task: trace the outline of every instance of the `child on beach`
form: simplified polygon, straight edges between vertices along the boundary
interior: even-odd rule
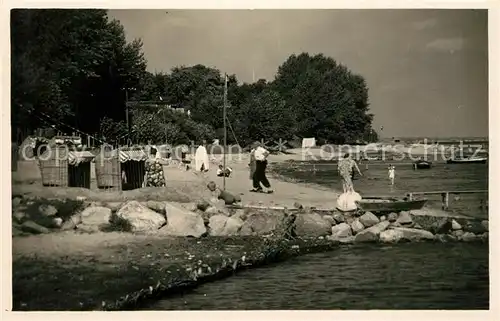
[[[391,164],[390,163],[388,170],[388,174],[391,186],[392,185],[394,185],[395,175],[395,166],[394,166]]]
[[[215,182],[212,181],[207,184],[207,188],[213,193],[213,195],[217,197],[217,199],[224,200],[225,205],[232,205],[241,203],[241,198],[239,195],[235,195],[225,190],[223,190],[216,185]]]
[[[231,175],[232,171],[233,170],[229,167],[226,167],[225,171],[223,168],[223,165],[219,165],[219,167],[217,171],[217,176],[220,177],[224,177],[222,176],[229,177]]]

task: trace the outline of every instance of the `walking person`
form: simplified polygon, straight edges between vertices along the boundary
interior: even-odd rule
[[[253,144],[254,148],[250,151],[250,158],[251,176],[253,183],[253,188],[250,192],[260,192],[273,193],[271,186],[266,176],[267,160],[268,155],[269,157],[269,151],[264,148],[259,142]],[[263,190],[261,184],[265,187],[266,191]]]
[[[388,168],[388,174],[391,186],[392,185],[394,185],[395,177],[395,165],[394,167],[391,163]]]
[[[343,158],[339,160],[338,165],[338,170],[340,175],[342,179],[343,192],[345,193],[354,191],[352,180],[353,172],[355,168],[360,176],[363,176],[356,162],[350,155],[351,154],[346,153]]]

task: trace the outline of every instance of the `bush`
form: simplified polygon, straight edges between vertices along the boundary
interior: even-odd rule
[[[133,228],[132,227],[131,223],[127,220],[120,217],[115,213],[112,213],[109,224],[101,228],[101,231],[106,232],[131,232]]]

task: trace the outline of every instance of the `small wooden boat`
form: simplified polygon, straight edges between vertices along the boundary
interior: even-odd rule
[[[430,169],[432,166],[432,162],[427,161],[423,160],[417,160],[413,165],[415,170],[416,169]]]
[[[427,201],[426,199],[416,200],[409,200],[406,198],[377,197],[376,197],[363,197],[363,199],[359,201],[355,201],[358,208],[364,211],[368,211],[374,213],[385,213],[405,211],[421,209],[425,205]]]
[[[474,163],[479,164],[477,163],[484,164],[487,162],[487,158],[485,157],[461,157],[457,158],[448,159],[446,164],[461,164]]]

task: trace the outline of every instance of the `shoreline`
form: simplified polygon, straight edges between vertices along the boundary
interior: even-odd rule
[[[298,256],[335,250],[342,246],[352,246],[351,242],[334,241],[326,239],[298,239],[291,241],[282,239],[270,240],[259,238],[206,238],[198,240],[145,237],[137,235],[133,237],[125,236],[129,243],[121,252],[126,250],[127,254],[110,259],[105,257],[104,253],[90,255],[84,252],[71,255],[50,257],[21,255],[13,260],[14,293],[13,311],[123,311],[144,308],[153,301],[187,293],[199,286],[211,282],[222,280],[244,270],[258,268],[265,265],[279,263]],[[477,239],[473,241],[480,246],[488,246],[487,239]],[[449,242],[451,240],[420,240],[420,242]],[[31,295],[40,291],[45,293],[43,298]],[[213,244],[218,244],[222,249],[213,250]],[[163,252],[172,254],[165,258]],[[204,257],[207,252],[212,258]],[[66,300],[60,300],[63,295]],[[100,286],[94,284],[106,284]]]
[[[260,209],[241,212],[237,209],[226,217],[219,214],[211,217],[230,219],[245,216],[245,222],[249,222],[254,215],[260,222],[252,235],[244,234],[214,236],[211,228],[209,235],[198,237],[174,236],[152,230],[144,232],[104,232],[100,230],[77,229],[68,231],[53,231],[36,235],[13,237],[13,294],[14,310],[131,310],[142,306],[150,300],[181,294],[202,284],[228,277],[240,270],[254,268],[283,261],[300,255],[330,251],[342,246],[370,243],[395,245],[401,242],[437,242],[442,243],[471,242],[488,247],[488,233],[469,232],[479,226],[487,230],[487,222],[466,219],[412,214],[405,212],[378,218],[368,212],[362,215],[333,213],[321,215],[308,210],[297,210],[294,221],[288,221],[286,211]],[[86,204],[86,209],[97,211],[111,204]],[[293,223],[274,225],[269,229],[273,217],[282,217],[284,222]],[[290,225],[296,233],[297,237],[289,237]],[[332,222],[327,225],[329,231],[325,231],[325,222]],[[157,203],[150,203],[151,207],[158,208]],[[102,221],[99,215],[92,220]],[[32,293],[45,293],[42,297]],[[210,228],[214,222],[210,219]]]
[[[335,209],[338,192],[333,189],[315,184],[284,182],[270,170],[275,194],[254,194],[247,191],[251,184],[245,160],[228,163],[233,169],[233,176],[226,181],[227,190],[242,195],[243,203],[250,206],[265,204],[264,208],[232,210],[215,204],[216,211],[211,214],[195,211],[198,215],[210,217],[209,236],[195,237],[172,236],[156,232],[110,232],[80,230],[75,224],[75,231],[56,231],[34,235],[13,237],[13,266],[14,310],[116,310],[135,309],[149,300],[185,292],[199,285],[230,276],[242,269],[256,268],[263,265],[278,262],[300,255],[334,250],[340,246],[359,243],[438,242],[476,242],[488,246],[488,233],[472,233],[467,230],[469,222],[474,221],[476,226],[481,225],[477,219],[458,217],[436,211],[417,211],[410,215],[411,225],[399,225],[397,220],[383,222],[381,218],[359,229],[360,216],[335,212],[318,214],[310,207]],[[185,207],[182,211],[192,211],[196,201],[210,199],[211,195],[206,188],[206,182],[212,180],[221,185],[221,178],[216,177],[213,168],[207,173],[196,174],[165,166],[166,188],[147,188],[125,192],[111,192],[66,188],[50,188],[35,184],[13,185],[13,224],[22,208],[30,215],[30,211],[40,210],[39,204],[54,202],[74,204],[58,209],[65,221],[75,213],[66,211],[111,208],[114,214],[132,199],[141,206],[166,216],[168,227],[169,206]],[[234,218],[246,225],[250,217],[255,217],[259,223],[250,229],[252,235],[212,236],[212,216],[227,221]],[[275,225],[273,217],[287,218],[293,211],[297,218],[293,225],[300,235],[291,239],[282,236],[282,225]],[[274,163],[286,161],[288,154],[270,159]],[[464,232],[456,233],[451,223],[463,226]],[[295,202],[304,205],[304,209],[296,209]],[[60,201],[81,197],[80,201]],[[94,283],[106,285],[97,288]],[[44,292],[43,296],[32,295]],[[430,233],[436,226],[441,227]]]

